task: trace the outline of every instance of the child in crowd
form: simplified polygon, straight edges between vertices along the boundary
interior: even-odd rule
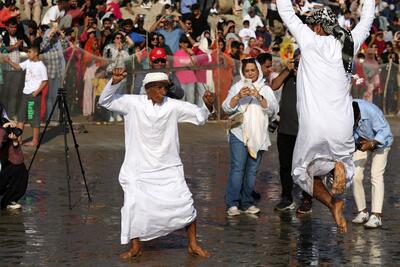
[[[98,102],[99,98],[105,87],[108,82],[106,71],[106,67],[101,67],[96,70],[95,77],[92,81],[93,89],[95,93],[95,107],[94,120],[99,122],[104,121],[108,121],[110,116],[109,111],[99,105],[98,106]]]
[[[36,146],[39,142],[39,137],[41,97],[41,93],[47,84],[48,80],[47,71],[46,67],[39,58],[40,49],[39,46],[32,46],[28,48],[28,59],[19,64],[13,62],[8,56],[4,59],[16,70],[26,71],[25,78],[25,83],[23,91],[23,95],[18,114],[18,128],[23,129],[26,121],[29,121],[33,129],[33,136],[32,141],[25,143],[24,146]]]

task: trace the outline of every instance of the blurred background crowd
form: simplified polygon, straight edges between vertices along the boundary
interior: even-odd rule
[[[46,119],[46,113],[54,104],[58,88],[63,87],[67,90],[68,102],[73,115],[83,115],[87,120],[106,121],[121,121],[119,114],[111,114],[97,106],[97,101],[114,67],[125,67],[129,73],[124,94],[143,94],[142,81],[146,73],[161,69],[169,74],[173,83],[178,84],[184,91],[183,100],[197,104],[206,88],[216,93],[216,119],[226,119],[220,107],[232,85],[240,79],[240,60],[250,57],[257,58],[261,65],[266,84],[270,84],[293,58],[297,47],[296,41],[285,28],[277,11],[275,0],[134,0],[3,0],[0,5],[0,54],[0,99],[6,106],[10,117],[15,117],[21,100],[24,83],[24,73],[13,69],[1,60],[6,57],[17,63],[26,59],[27,48],[31,45],[39,45],[41,49],[40,59],[46,64],[48,75],[48,86],[42,93],[41,119]],[[400,42],[400,2],[396,0],[376,0],[376,15],[370,35],[357,55],[353,70],[355,78],[351,90],[354,98],[363,98],[380,106],[387,115],[400,115],[400,79],[399,64]],[[324,6],[330,6],[337,15],[341,26],[352,30],[359,19],[363,0],[318,0],[311,2],[304,0],[296,0],[292,2],[298,16],[303,19],[311,12]],[[280,98],[278,89],[275,93],[278,102]]]

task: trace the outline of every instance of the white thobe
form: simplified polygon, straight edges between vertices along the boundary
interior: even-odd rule
[[[180,148],[179,144],[178,123],[185,122],[201,125],[205,123],[210,113],[206,107],[198,107],[189,103],[165,97],[163,104],[154,104],[144,95],[123,95],[115,94],[120,84],[112,85],[110,81],[105,88],[99,100],[100,105],[112,111],[123,114],[125,122],[125,158],[119,174],[119,181],[124,192],[124,202],[121,212],[121,243],[126,245],[131,239],[138,238],[143,241],[149,240],[166,235],[175,230],[183,228],[195,220],[196,216],[196,211],[193,205],[192,195],[185,181],[183,167],[179,154]]]
[[[313,176],[326,176],[334,167],[335,162],[339,161],[344,163],[346,170],[347,186],[350,185],[354,171],[354,167],[351,156],[354,151],[354,141],[352,136],[353,128],[353,120],[352,98],[350,94],[350,76],[345,71],[342,60],[342,47],[339,41],[332,36],[320,36],[315,33],[296,16],[290,0],[278,0],[277,5],[279,14],[291,33],[296,39],[301,51],[301,57],[297,77],[297,108],[299,119],[299,130],[294,151],[292,171],[294,181],[304,190],[312,195],[313,191]],[[354,55],[368,36],[374,16],[374,0],[365,0],[360,22],[351,32],[354,42]]]

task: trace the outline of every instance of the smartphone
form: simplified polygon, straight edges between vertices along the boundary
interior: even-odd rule
[[[243,79],[244,87],[248,87],[248,88],[252,89],[253,85],[252,84],[252,80],[247,78],[245,78]]]

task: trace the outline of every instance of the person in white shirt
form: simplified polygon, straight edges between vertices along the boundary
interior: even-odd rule
[[[355,150],[354,140],[352,136],[353,128],[353,120],[352,98],[350,94],[350,87],[353,58],[368,35],[374,18],[374,0],[365,0],[360,22],[351,32],[339,26],[335,14],[328,8],[320,9],[306,18],[307,26],[295,15],[291,0],[277,0],[279,14],[291,33],[295,38],[302,52],[297,75],[297,107],[299,122],[299,130],[294,151],[292,169],[293,180],[305,191],[320,201],[330,209],[339,231],[343,233],[347,231],[347,224],[343,215],[344,203],[343,199],[335,199],[333,195],[342,195],[346,185],[350,186],[354,172],[354,165],[352,159],[352,154]],[[322,180],[329,181],[333,180],[331,193],[327,188],[328,183]]]
[[[10,58],[6,58],[6,61],[16,70],[26,71],[25,78],[25,85],[23,91],[23,95],[18,114],[18,128],[23,129],[26,121],[29,121],[33,129],[33,136],[32,141],[25,143],[26,146],[36,146],[39,142],[41,97],[42,90],[48,85],[47,69],[41,60],[40,62],[39,56],[40,48],[37,46],[32,46],[28,48],[28,59],[23,62],[18,64],[10,60]]]
[[[42,25],[47,25],[51,27],[59,27],[59,25],[63,24],[65,23],[61,23],[61,19],[65,16],[65,13],[69,6],[69,4],[68,0],[58,0],[56,5],[50,7],[44,15],[42,19]],[[68,28],[68,25],[66,25],[65,28]]]
[[[124,192],[124,204],[121,210],[121,244],[131,243],[131,249],[119,256],[123,259],[127,259],[141,255],[141,241],[151,240],[166,235],[175,230],[186,227],[188,239],[188,253],[209,257],[209,253],[198,244],[196,238],[196,211],[193,205],[192,195],[185,181],[183,166],[179,154],[179,144],[178,123],[188,122],[197,125],[203,125],[207,120],[214,101],[213,95],[207,90],[203,98],[204,102],[202,107],[178,100],[166,97],[169,80],[168,74],[159,72],[146,74],[143,82],[147,95],[121,95],[116,93],[127,73],[123,68],[117,68],[112,71],[112,78],[106,86],[98,101],[100,105],[112,111],[117,112],[124,115],[126,153],[119,177],[119,181]]]
[[[250,7],[248,11],[248,15],[244,16],[243,21],[248,20],[250,25],[249,24],[249,29],[255,32],[257,28],[257,26],[264,27],[264,25],[261,19],[255,12],[255,8],[254,7]]]
[[[243,23],[243,28],[238,32],[240,38],[241,38],[243,45],[244,43],[245,48],[247,48],[249,39],[253,37],[254,38],[256,38],[255,31],[249,29],[250,24],[248,20],[244,20]]]

